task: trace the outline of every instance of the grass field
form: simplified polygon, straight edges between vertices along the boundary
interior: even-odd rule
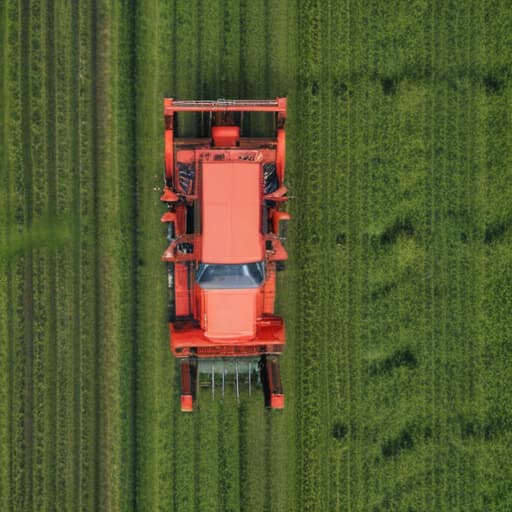
[[[512,8],[507,1],[434,1],[168,0],[61,2],[46,0],[3,0],[0,4],[0,511],[9,511],[341,511],[511,511],[512,502]],[[291,258],[279,282],[279,310],[287,320],[288,344],[283,361],[286,410],[271,414],[263,410],[261,397],[221,400],[202,397],[200,410],[192,416],[179,413],[176,369],[168,349],[166,318],[166,274],[160,259],[165,243],[159,199],[163,162],[162,98],[271,98],[279,95],[289,97],[287,179],[292,196],[288,248]]]

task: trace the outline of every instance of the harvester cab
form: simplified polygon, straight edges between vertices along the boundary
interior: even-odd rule
[[[266,406],[275,409],[284,408],[284,396],[281,383],[279,359],[285,344],[285,329],[283,319],[274,313],[276,272],[282,268],[288,255],[284,246],[283,225],[291,216],[283,208],[287,200],[284,182],[286,98],[271,100],[164,101],[165,139],[165,183],[161,199],[168,207],[161,219],[167,226],[167,247],[162,258],[168,269],[170,346],[172,352],[180,361],[182,411],[192,411],[202,389],[211,388],[212,399],[232,392],[239,399],[242,386],[251,394],[256,387],[262,389]],[[270,134],[256,137],[244,131],[244,118],[253,114],[268,113],[262,124],[269,127]]]

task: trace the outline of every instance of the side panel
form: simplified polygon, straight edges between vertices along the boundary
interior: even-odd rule
[[[175,274],[174,278],[175,288],[175,301],[176,315],[177,317],[184,316],[188,316],[191,314],[191,310],[189,284],[189,274],[188,265],[185,263],[175,263]]]

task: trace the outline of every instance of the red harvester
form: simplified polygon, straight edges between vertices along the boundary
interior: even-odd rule
[[[192,411],[198,394],[198,387],[203,385],[205,375],[213,392],[221,385],[223,395],[226,383],[234,376],[233,384],[238,399],[240,386],[248,384],[250,394],[253,387],[262,386],[266,407],[280,409],[284,407],[284,396],[281,383],[279,361],[285,342],[285,330],[282,318],[274,314],[276,272],[284,265],[287,255],[280,232],[282,222],[290,219],[290,214],[282,210],[287,190],[284,184],[286,98],[271,100],[253,100],[183,101],[166,98],[164,102],[165,130],[165,187],[160,200],[167,204],[167,212],[160,218],[168,227],[168,246],[162,257],[168,268],[170,345],[172,353],[181,361],[181,411]],[[252,112],[266,112],[273,118],[273,132],[271,137],[246,137],[243,132],[244,116]],[[177,126],[177,112],[181,117],[187,112],[192,112],[203,136],[198,138],[179,137]]]

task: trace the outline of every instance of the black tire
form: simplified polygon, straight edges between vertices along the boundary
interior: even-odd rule
[[[284,271],[286,269],[286,265],[285,261],[277,261],[276,264],[276,270],[279,271]]]

